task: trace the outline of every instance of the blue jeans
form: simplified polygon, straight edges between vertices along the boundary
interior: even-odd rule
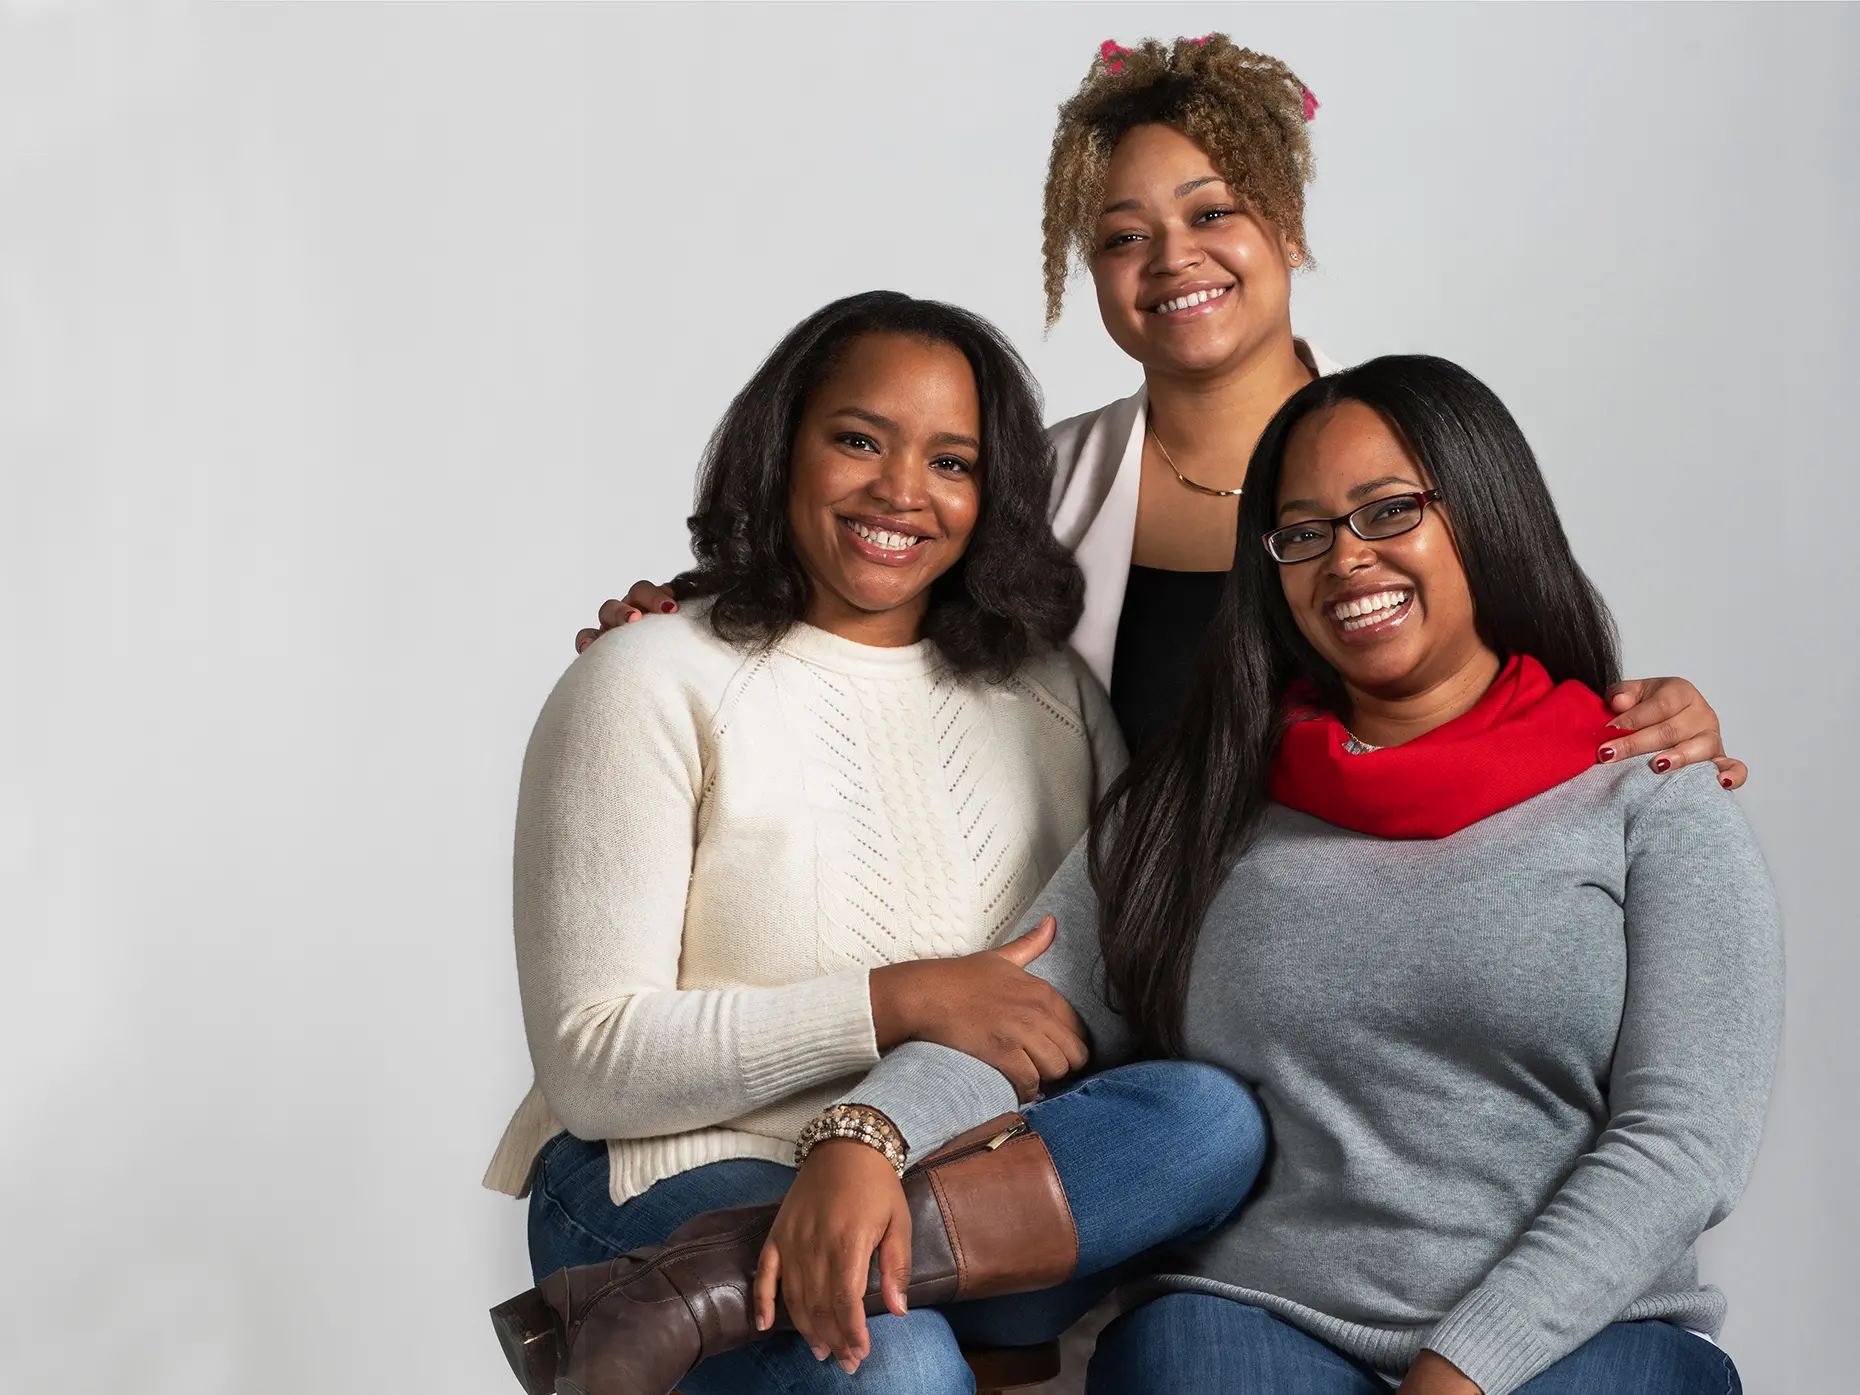
[[[1140,1063],[1105,1072],[1023,1111],[1051,1153],[1078,1228],[1079,1262],[1074,1278],[1046,1291],[871,1318],[871,1355],[850,1378],[833,1361],[816,1362],[798,1335],[782,1334],[706,1361],[679,1383],[685,1395],[759,1395],[863,1390],[893,1395],[970,1395],[975,1383],[960,1355],[960,1344],[1031,1345],[1056,1337],[1093,1306],[1150,1250],[1172,1239],[1214,1230],[1249,1192],[1264,1158],[1266,1125],[1249,1091],[1211,1065],[1173,1061]],[[793,1179],[793,1168],[754,1159],[717,1162],[664,1180],[617,1207],[610,1201],[606,1147],[563,1134],[544,1149],[534,1182],[529,1217],[530,1261],[538,1279],[562,1267],[596,1262],[662,1240],[687,1219],[706,1210],[781,1200]]]
[[[1118,1319],[1101,1336],[1090,1369],[1087,1395],[1119,1395],[1138,1390],[1155,1395],[1390,1395],[1390,1386],[1371,1369],[1258,1308],[1208,1294],[1171,1293],[1147,1303]],[[1729,1357],[1713,1345],[1677,1327],[1661,1322],[1615,1323],[1520,1388],[1517,1395],[1741,1395],[1741,1382]]]

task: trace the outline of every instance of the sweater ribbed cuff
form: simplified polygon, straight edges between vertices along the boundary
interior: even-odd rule
[[[888,1052],[880,1066],[837,1102],[862,1104],[882,1112],[904,1136],[908,1149],[907,1161],[913,1164],[954,1137],[998,1115],[1019,1108],[1012,1086],[992,1066],[938,1043],[911,1040]]]
[[[773,992],[750,990],[743,993],[739,1004],[740,1058],[744,1091],[757,1108],[805,1090],[871,1068],[879,1059],[870,1001],[868,969],[860,968],[830,974]]]
[[[1487,1395],[1508,1395],[1554,1362],[1556,1358],[1538,1337],[1538,1324],[1505,1296],[1493,1291],[1477,1288],[1437,1325],[1423,1345],[1451,1362]]]

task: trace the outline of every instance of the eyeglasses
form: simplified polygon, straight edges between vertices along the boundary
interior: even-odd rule
[[[1328,554],[1335,540],[1337,526],[1344,523],[1357,538],[1367,541],[1391,538],[1416,528],[1422,522],[1426,504],[1441,501],[1439,489],[1386,496],[1366,504],[1348,514],[1330,519],[1304,520],[1266,533],[1262,540],[1269,554],[1283,566],[1313,560]]]

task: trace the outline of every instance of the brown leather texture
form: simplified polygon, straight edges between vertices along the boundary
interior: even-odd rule
[[[560,1271],[539,1284],[540,1294],[563,1319],[565,1356],[559,1374],[564,1383],[593,1395],[666,1395],[701,1358],[741,1345],[755,1336],[749,1311],[750,1276],[777,1208],[770,1206],[705,1214],[682,1228],[678,1243],[642,1249],[608,1262]]]
[[[1070,1277],[1077,1265],[1078,1243],[1072,1212],[1046,1146],[1036,1132],[1020,1132],[991,1149],[987,1143],[1026,1123],[1019,1115],[1005,1115],[952,1141],[920,1165],[936,1197],[957,1270],[957,1298],[962,1300],[1043,1289]]]
[[[684,1299],[698,1329],[701,1342],[700,1360],[745,1344],[754,1334],[752,1296],[753,1274],[778,1208],[737,1208],[728,1225],[717,1232],[714,1242],[681,1246],[679,1257],[665,1264],[665,1274]]]
[[[936,1306],[954,1299],[958,1286],[958,1270],[948,1237],[940,1204],[927,1177],[921,1173],[911,1173],[903,1183],[912,1225],[911,1281],[907,1291],[907,1302],[911,1308]],[[870,1316],[885,1311],[878,1287],[878,1271],[875,1259],[870,1276],[866,1309]]]
[[[662,1252],[655,1248],[619,1258],[605,1265],[584,1266],[559,1275],[569,1301],[565,1360],[559,1377],[591,1395],[667,1395],[698,1358],[701,1341],[684,1300],[657,1262]],[[553,1301],[550,1281],[544,1281],[544,1294]]]

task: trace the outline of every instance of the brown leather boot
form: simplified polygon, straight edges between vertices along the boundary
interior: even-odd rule
[[[491,1310],[510,1365],[531,1395],[665,1395],[699,1361],[761,1338],[753,1326],[752,1277],[779,1206],[765,1205],[704,1213],[678,1229],[662,1247],[648,1247],[603,1263],[559,1271],[531,1290]],[[908,1303],[914,1307],[1046,1288],[1069,1277],[1077,1263],[1077,1238],[1070,1209],[1045,1144],[1020,1115],[1010,1113],[963,1135],[907,1171],[903,1184],[913,1223]],[[869,1316],[885,1311],[874,1271],[864,1305]],[[778,1303],[777,1329],[792,1329]]]

